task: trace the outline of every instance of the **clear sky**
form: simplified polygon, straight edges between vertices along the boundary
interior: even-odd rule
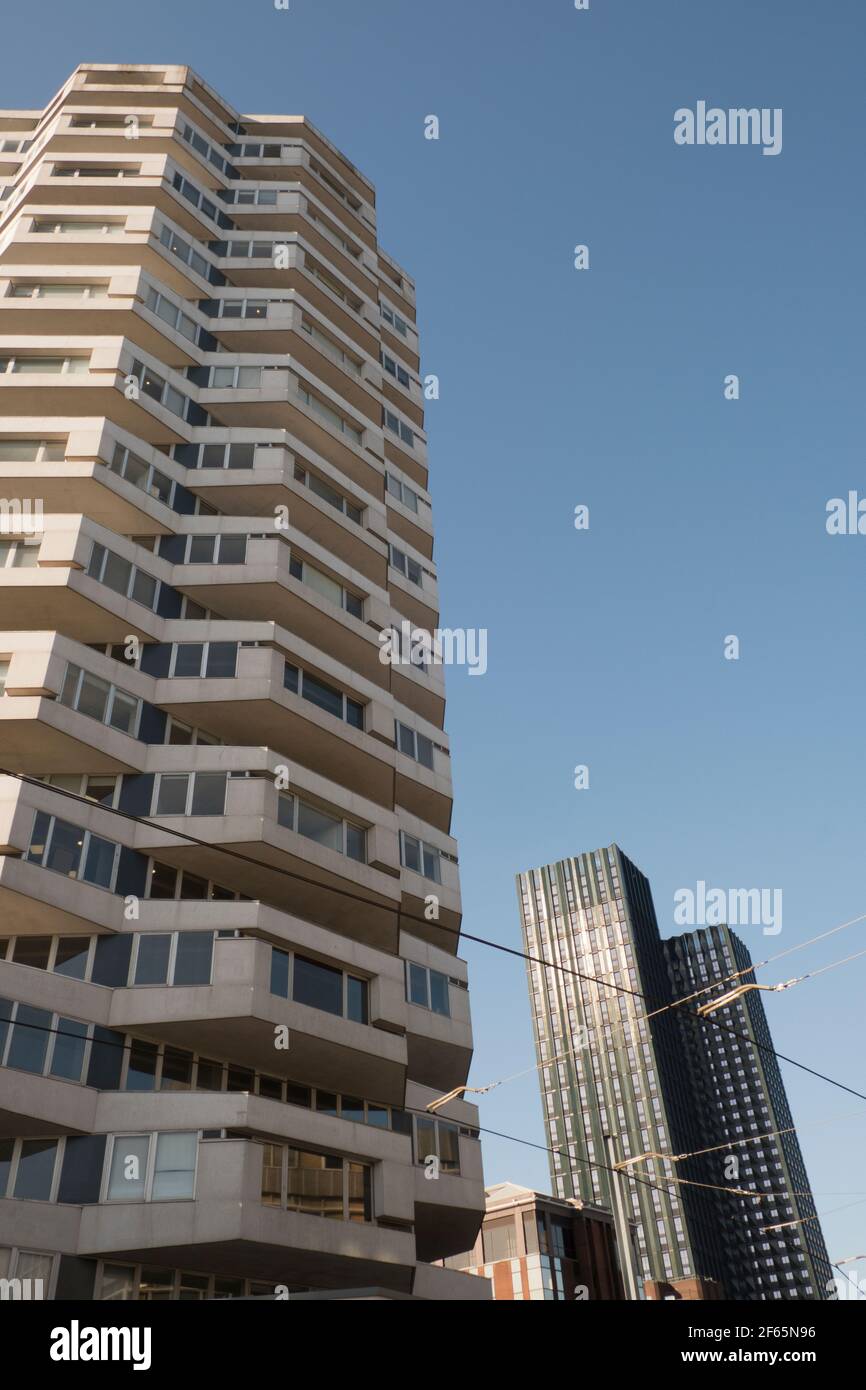
[[[282,13],[268,0],[152,0],[144,7],[100,0],[42,0],[4,13],[0,106],[42,107],[79,61],[188,62],[241,111],[304,113],[377,183],[381,243],[416,277],[425,370],[441,376],[441,399],[427,410],[444,625],[487,628],[490,668],[483,678],[450,673],[449,710],[466,930],[519,946],[514,872],[616,840],[651,879],[663,934],[673,932],[673,893],[689,884],[783,889],[783,932],[741,931],[758,960],[864,912],[864,536],[827,536],[826,501],[866,487],[863,450],[863,171],[865,6],[857,0],[596,0],[582,13],[568,0],[296,0]],[[783,1066],[819,1213],[858,1203],[823,1221],[831,1260],[866,1251],[865,1102]],[[767,1010],[777,1049],[864,1092],[864,958],[770,1000]],[[478,1085],[534,1062],[523,964],[469,944]],[[783,108],[783,152],[773,158],[752,147],[677,147],[674,110],[697,104]],[[482,1124],[543,1143],[538,1087],[533,1075],[483,1099]],[[502,1140],[485,1143],[486,1178],[549,1187],[546,1155]],[[772,983],[866,947],[866,922],[763,972]],[[573,269],[575,244],[590,246],[590,270]],[[576,504],[590,506],[589,532],[573,529]],[[723,379],[740,375],[740,400],[724,400]],[[590,789],[573,789],[575,764],[589,765]],[[441,121],[439,142],[422,138],[427,114]],[[740,660],[723,659],[726,635],[740,637]]]

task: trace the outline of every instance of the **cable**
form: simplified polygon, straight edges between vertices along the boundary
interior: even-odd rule
[[[363,895],[337,885],[323,884],[284,866],[274,866],[226,846],[217,845],[118,808],[99,806],[101,810],[129,821],[250,864],[256,868],[300,881],[321,890],[327,891],[423,925],[428,931],[431,924],[428,920],[389,903],[377,903]],[[437,929],[501,952],[646,1002],[647,994],[614,984],[516,949],[436,922]],[[704,1018],[688,1010],[679,1015],[710,1025],[823,1081],[860,1099],[866,1100],[866,1095],[778,1051],[771,1046],[735,1029],[712,1016]],[[0,768],[0,774],[44,790],[48,787],[51,792],[92,808],[96,804],[88,798],[23,774]]]

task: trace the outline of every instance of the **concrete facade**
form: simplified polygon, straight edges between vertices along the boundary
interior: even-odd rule
[[[435,1264],[474,1242],[485,1206],[476,1107],[458,1101],[427,1118],[426,1104],[465,1082],[473,1050],[466,965],[457,956],[461,910],[442,666],[382,661],[383,636],[404,622],[429,633],[439,622],[414,282],[378,244],[374,187],[305,117],[238,114],[189,67],[82,64],[43,111],[0,111],[0,826],[0,1278],[42,1278],[50,1298],[387,1297],[487,1299],[488,1283]]]

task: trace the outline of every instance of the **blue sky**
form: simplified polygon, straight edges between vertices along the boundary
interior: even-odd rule
[[[305,113],[377,183],[381,242],[416,277],[425,369],[441,376],[441,399],[427,411],[444,624],[489,629],[488,674],[450,673],[449,707],[466,930],[519,945],[514,872],[616,840],[651,879],[663,934],[673,930],[673,892],[702,878],[714,886],[781,887],[785,901],[781,936],[742,931],[759,959],[866,911],[863,877],[864,536],[827,537],[826,500],[866,486],[863,456],[863,144],[866,122],[862,77],[866,16],[861,0],[593,0],[586,14],[567,1],[292,0],[288,13],[263,0],[122,4],[44,0],[4,16],[2,106],[41,107],[79,61],[189,62],[240,110]],[[819,1212],[860,1202],[823,1222],[831,1259],[866,1251],[865,1102],[783,1067]],[[861,1006],[866,957],[770,1000],[767,1011],[778,1049],[865,1091]],[[523,965],[468,943],[476,1040],[475,1084],[515,1072],[533,1061]],[[683,148],[673,142],[673,111],[703,99],[716,106],[783,108],[783,153],[768,159],[755,147]],[[542,1142],[537,1083],[532,1075],[483,1100],[482,1123]],[[545,1155],[496,1139],[485,1144],[487,1178],[549,1187]],[[866,923],[766,971],[769,983],[866,947]],[[574,244],[589,244],[590,271],[573,270]],[[575,504],[590,506],[590,531],[573,530]],[[590,789],[573,790],[574,764],[590,766]],[[722,398],[727,373],[741,377],[740,401]],[[722,659],[725,635],[740,637],[740,661]],[[441,140],[423,139],[425,115],[439,115]]]

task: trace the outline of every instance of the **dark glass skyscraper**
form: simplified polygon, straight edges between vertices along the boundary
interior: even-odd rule
[[[615,1206],[614,1179],[599,1166],[647,1154],[653,1156],[629,1167],[618,1183],[628,1213],[637,1223],[636,1273],[641,1280],[677,1281],[698,1275],[719,1280],[730,1299],[824,1298],[831,1273],[776,1060],[770,1051],[770,1036],[759,995],[753,992],[705,1020],[695,1016],[695,1003],[672,1011],[666,1005],[752,964],[746,946],[726,928],[711,928],[661,941],[648,879],[614,845],[537,868],[517,876],[524,941],[528,954],[564,967],[564,972],[526,963],[555,1194]],[[777,1139],[743,1142],[784,1128],[791,1132]],[[674,1162],[675,1156],[707,1149],[716,1152]],[[756,1197],[714,1190],[712,1186],[754,1191]],[[772,1233],[761,1227],[799,1222]]]

